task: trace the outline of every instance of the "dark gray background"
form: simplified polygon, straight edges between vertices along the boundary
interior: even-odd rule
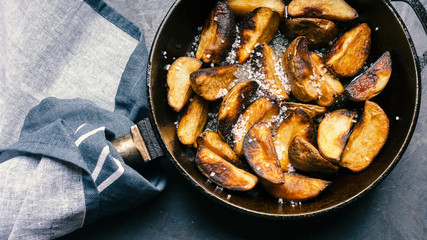
[[[100,220],[65,237],[65,239],[261,239],[274,238],[285,239],[289,238],[330,239],[427,239],[427,173],[427,163],[426,159],[427,153],[427,111],[426,88],[422,92],[423,98],[417,127],[410,144],[399,163],[388,177],[375,189],[353,204],[331,215],[302,222],[288,222],[260,219],[241,214],[224,207],[209,199],[192,187],[169,161],[161,162],[168,176],[168,185],[161,194],[137,208],[112,217]],[[169,8],[173,4],[174,0],[106,0],[108,4],[137,25],[145,32],[147,46],[150,47],[156,31]],[[404,3],[396,2],[394,5],[405,22],[414,40],[418,52],[424,63],[427,55],[427,38],[413,11]],[[425,67],[422,72],[422,83],[427,85],[427,72]],[[422,0],[423,5],[427,7],[427,0]]]

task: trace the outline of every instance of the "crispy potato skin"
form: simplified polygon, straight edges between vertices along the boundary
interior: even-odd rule
[[[203,28],[200,39],[198,48],[196,54],[196,58],[201,60],[206,63],[218,63],[224,60],[231,49],[233,43],[235,39],[236,28],[235,17],[233,12],[225,2],[219,1],[215,7],[212,11]]]
[[[260,177],[274,184],[283,184],[284,182],[283,175],[277,155],[275,149],[271,133],[265,123],[261,122],[252,126],[244,138],[243,143],[243,149],[244,155],[249,164],[255,173]]]
[[[260,181],[263,186],[267,191],[271,195],[276,198],[284,199],[290,201],[305,201],[313,198],[319,195],[331,182],[320,179],[313,178],[298,174],[294,173],[284,173],[284,184],[280,185],[272,184],[264,180]]]
[[[235,153],[228,144],[224,142],[218,133],[210,131],[205,131],[199,135],[197,139],[197,145],[205,147],[209,149],[213,152],[227,161],[231,163],[235,166],[239,168],[245,168],[246,166],[243,162]]]
[[[338,171],[338,167],[334,165],[320,155],[319,151],[311,144],[303,138],[297,135],[291,142],[288,153],[290,162],[295,168],[304,172],[332,174]]]
[[[239,63],[244,63],[250,56],[252,51],[257,44],[268,43],[272,40],[279,26],[280,22],[280,17],[278,13],[271,10],[270,8],[260,7],[249,13],[245,16],[240,27],[240,37],[241,41],[240,45],[236,51],[237,59]]]
[[[191,84],[192,88],[196,94],[209,101],[214,101],[224,96],[220,93],[224,89],[228,91],[231,84],[235,78],[234,73],[237,69],[237,65],[224,65],[226,66],[221,66],[209,68],[205,68],[194,71],[190,75]]]
[[[230,0],[228,1],[227,2],[228,6],[234,11],[236,15],[243,16],[259,7],[266,7],[271,9],[276,12],[278,12],[281,17],[284,17],[285,13],[285,4],[281,1],[283,0]]]
[[[167,94],[168,103],[172,109],[178,112],[181,111],[192,95],[193,91],[191,87],[190,74],[194,71],[198,70],[202,64],[199,60],[189,57],[180,57],[172,63],[168,71],[167,76],[167,80],[168,96]]]
[[[353,101],[357,101],[358,102],[368,100],[374,97],[380,93],[384,89],[388,82],[390,78],[392,70],[391,54],[387,51],[369,68],[362,74],[351,81],[345,90],[345,94]]]
[[[223,99],[218,113],[218,120],[217,118],[218,126],[218,132],[223,139],[232,147],[234,147],[232,136],[231,132],[234,125],[237,121],[241,113],[250,103],[250,97],[254,95],[257,90],[259,86],[256,81],[246,81],[237,84],[231,89]]]
[[[327,44],[335,39],[338,33],[338,28],[335,23],[329,20],[316,18],[294,18],[285,20],[285,27],[286,31],[291,37],[302,36],[306,36],[310,46],[319,47]]]
[[[366,23],[362,23],[347,32],[343,35],[331,46],[326,53],[324,58],[326,66],[330,68],[336,75],[344,77],[351,77],[358,73],[363,66],[368,56],[370,51],[371,39],[371,31],[369,27]]]
[[[306,112],[299,108],[298,108],[293,112],[281,123],[274,138],[274,143],[281,167],[284,172],[289,170],[288,164],[290,163],[288,153],[289,146],[293,138],[298,135],[304,138],[309,142],[313,142],[316,134],[316,130],[313,122],[310,116]]]
[[[294,17],[313,17],[345,22],[353,20],[358,17],[357,11],[350,6],[343,0],[294,0],[289,3],[287,10],[289,16]]]
[[[325,113],[327,109],[325,107],[316,105],[299,103],[289,102],[285,102],[284,104],[286,107],[288,111],[296,111],[297,108],[300,108],[305,112],[312,118],[316,117]]]
[[[265,90],[266,95],[279,101],[288,100],[289,98],[289,92],[285,88],[276,73],[275,65],[278,61],[278,59],[272,48],[267,44],[263,43],[254,48],[254,52],[249,59],[248,62],[254,70],[265,76],[265,78],[259,80],[267,87],[266,92]]]
[[[224,188],[237,191],[246,191],[252,189],[256,185],[258,181],[257,177],[235,166],[222,158],[207,148],[202,146],[199,146],[197,151],[195,161],[197,166],[202,173],[204,175],[218,185]]]
[[[325,114],[325,118],[320,122],[318,129],[318,135],[317,139],[319,152],[325,158],[335,164],[339,162],[346,143],[349,136],[350,129],[353,124],[353,120],[356,114],[356,111],[350,111],[346,109],[341,109]]]
[[[183,112],[179,123],[177,131],[178,139],[185,145],[190,146],[194,146],[196,139],[202,131],[207,121],[208,115],[209,106],[209,102],[206,101],[200,97],[195,95],[193,101],[189,103]]]
[[[233,138],[233,142],[228,144],[233,144],[235,153],[240,156],[243,156],[243,142],[244,138],[251,126],[260,121],[276,104],[273,100],[266,98],[259,98],[250,105],[244,111],[239,117],[238,121],[236,123],[233,127],[232,132]]]
[[[345,147],[339,164],[355,172],[361,171],[369,166],[380,151],[387,139],[389,130],[389,119],[381,107],[377,104],[370,101],[366,101],[362,117],[355,126],[351,134]]]

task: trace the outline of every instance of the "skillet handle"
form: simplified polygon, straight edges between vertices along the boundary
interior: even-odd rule
[[[388,0],[391,1],[401,1],[405,2],[410,5],[412,9],[413,9],[420,21],[427,35],[427,13],[426,9],[422,3],[418,0]]]
[[[131,166],[135,166],[139,165],[144,162],[146,163],[157,158],[161,157],[165,155],[157,139],[152,126],[151,122],[149,118],[145,118],[131,127],[131,133],[124,136],[116,139],[111,142],[123,159],[125,163]]]

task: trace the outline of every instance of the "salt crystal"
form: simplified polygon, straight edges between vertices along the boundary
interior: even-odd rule
[[[399,116],[396,116],[396,120],[399,120],[400,119]]]
[[[278,201],[279,204],[283,204],[284,202],[282,198],[279,198]]]
[[[215,172],[211,172],[210,177],[214,177],[215,176]]]
[[[290,162],[287,166],[288,168],[288,172],[291,173],[295,172],[295,169],[291,163]]]
[[[375,31],[378,31],[379,29],[379,27],[377,27],[376,26]]]
[[[231,195],[229,194],[228,194],[226,199],[229,200],[231,199]]]

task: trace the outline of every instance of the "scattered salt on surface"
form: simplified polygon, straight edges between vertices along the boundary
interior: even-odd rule
[[[290,173],[294,173],[295,171],[295,169],[291,163],[290,163],[287,165],[288,169],[289,174]]]
[[[279,204],[283,204],[284,202],[282,198],[279,198],[278,201]]]
[[[228,194],[226,199],[229,200],[231,199],[231,195],[229,194]]]
[[[211,172],[210,177],[214,177],[215,176],[215,172]]]
[[[278,159],[281,159],[282,157],[283,152],[286,151],[287,147],[281,144],[276,147],[276,151],[278,156]]]
[[[218,93],[215,97],[216,98],[221,98],[225,96],[228,92],[228,90],[224,88],[220,89]]]
[[[395,119],[398,120],[401,118],[398,116],[397,115]]]

